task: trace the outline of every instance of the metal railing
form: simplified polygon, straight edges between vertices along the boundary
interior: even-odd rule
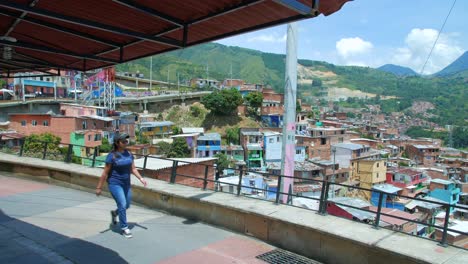
[[[435,229],[430,236],[435,237],[435,230],[438,229],[442,232],[439,245],[446,247],[448,243],[448,232],[468,237],[468,233],[450,228],[449,222],[452,209],[467,209],[467,207],[436,201],[384,192],[379,190],[370,189],[323,180],[272,174],[256,171],[250,171],[242,168],[230,170],[239,172],[234,175],[238,177],[238,181],[234,183],[224,181],[215,165],[204,164],[177,159],[171,159],[156,157],[149,155],[140,155],[134,153],[135,159],[142,159],[142,166],[136,166],[144,176],[167,181],[172,184],[181,184],[191,186],[198,186],[204,190],[211,189],[217,192],[221,191],[221,185],[232,186],[233,194],[237,196],[244,194],[246,197],[270,201],[276,204],[283,204],[315,211],[321,215],[329,214],[327,208],[333,205],[344,207],[375,214],[375,218],[365,223],[369,224],[378,229],[382,221],[381,217],[386,216]],[[430,222],[425,222],[390,214],[383,212],[385,195],[395,198],[402,198],[413,201],[418,201],[438,205],[443,209],[432,212],[432,215],[445,211],[445,217],[443,226]],[[340,186],[349,190],[358,190],[378,194],[378,201],[376,211],[330,200],[329,196],[330,192],[334,192],[332,186]],[[278,189],[285,178],[290,178],[294,181],[302,183],[313,183],[320,186],[320,197],[305,196],[292,192],[291,187],[287,193]],[[261,175],[263,179],[277,181],[276,190],[261,188],[242,184],[246,174]],[[69,163],[75,157],[72,152],[73,147],[86,147],[81,145],[67,144],[59,144],[68,151],[61,153],[58,160]],[[52,157],[58,153],[49,153],[50,142],[33,141],[42,145],[41,152],[35,152],[35,157],[45,159]],[[302,198],[315,201],[319,203],[317,210],[291,204],[294,198]],[[99,147],[95,147],[91,156],[78,158],[91,160],[91,168],[96,165]],[[28,156],[28,142],[22,140],[18,156]],[[266,192],[266,198],[252,196],[242,192],[243,188],[261,193]],[[150,159],[158,160],[159,164],[163,161],[166,165],[155,168],[151,163]],[[274,194],[274,199],[268,199],[268,193]],[[413,235],[399,230],[391,229],[395,231]],[[188,170],[182,168],[189,165]],[[201,166],[200,170],[193,166]],[[193,183],[200,180],[200,184]],[[209,177],[211,171],[213,178]]]
[[[64,143],[35,140],[32,140],[27,138],[20,140],[18,154],[21,158],[21,156],[53,160],[57,161],[61,161],[69,163],[83,164],[83,160],[88,160],[91,167],[95,167],[98,160],[99,147],[88,147],[83,145]],[[76,155],[72,152],[74,147],[80,148],[91,149],[90,155],[84,156],[80,155]]]

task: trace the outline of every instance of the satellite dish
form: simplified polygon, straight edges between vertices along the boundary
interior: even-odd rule
[[[12,37],[6,36],[0,36],[0,40],[11,42],[17,42],[17,39]]]

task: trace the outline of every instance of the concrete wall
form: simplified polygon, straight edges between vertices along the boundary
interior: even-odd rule
[[[332,216],[321,216],[312,211],[244,197],[237,197],[231,194],[205,191],[196,188],[150,179],[146,189],[134,180],[133,195],[134,201],[156,209],[164,210],[173,214],[199,220],[252,236],[277,246],[326,263],[462,263],[468,259],[468,251],[452,247],[441,247],[435,242],[383,229],[376,230],[369,226]],[[0,170],[14,173],[21,176],[40,180],[67,187],[93,192],[102,169],[84,167],[79,165],[29,158],[19,158],[13,155],[3,154],[0,157]]]

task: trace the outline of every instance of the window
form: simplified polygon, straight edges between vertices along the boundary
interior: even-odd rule
[[[376,178],[379,178],[379,173],[376,173]]]
[[[321,145],[325,145],[326,143],[326,138],[321,138]]]
[[[88,136],[88,141],[91,141],[91,137],[93,136],[89,135]]]
[[[297,155],[301,154],[301,150],[299,149],[297,149],[296,152],[296,154],[299,154]]]
[[[102,138],[101,134],[95,134],[95,140],[93,141],[100,141]]]
[[[49,126],[48,120],[44,120],[43,122],[43,126]]]
[[[32,122],[32,126],[37,126],[37,121],[36,120],[32,120],[31,124]]]
[[[379,163],[376,163],[376,167],[378,168],[379,167]]]
[[[21,126],[26,126],[26,121],[24,120],[21,121]]]
[[[82,129],[87,129],[87,123],[88,122],[84,121],[82,123]]]
[[[269,141],[267,142],[272,143],[274,142],[274,138],[269,138]]]

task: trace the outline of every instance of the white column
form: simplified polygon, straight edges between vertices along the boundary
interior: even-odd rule
[[[285,112],[283,116],[283,135],[282,148],[281,171],[281,175],[293,177],[294,175],[295,137],[296,96],[297,86],[297,23],[290,23],[287,27],[287,40],[285,86],[284,97],[285,95]],[[293,179],[284,177],[281,182],[280,190],[284,193],[288,193],[290,187],[293,188]],[[281,197],[284,204],[287,200],[287,196],[286,194]]]
[[[25,92],[24,81],[21,77],[22,92],[22,99],[24,103],[25,100]]]

